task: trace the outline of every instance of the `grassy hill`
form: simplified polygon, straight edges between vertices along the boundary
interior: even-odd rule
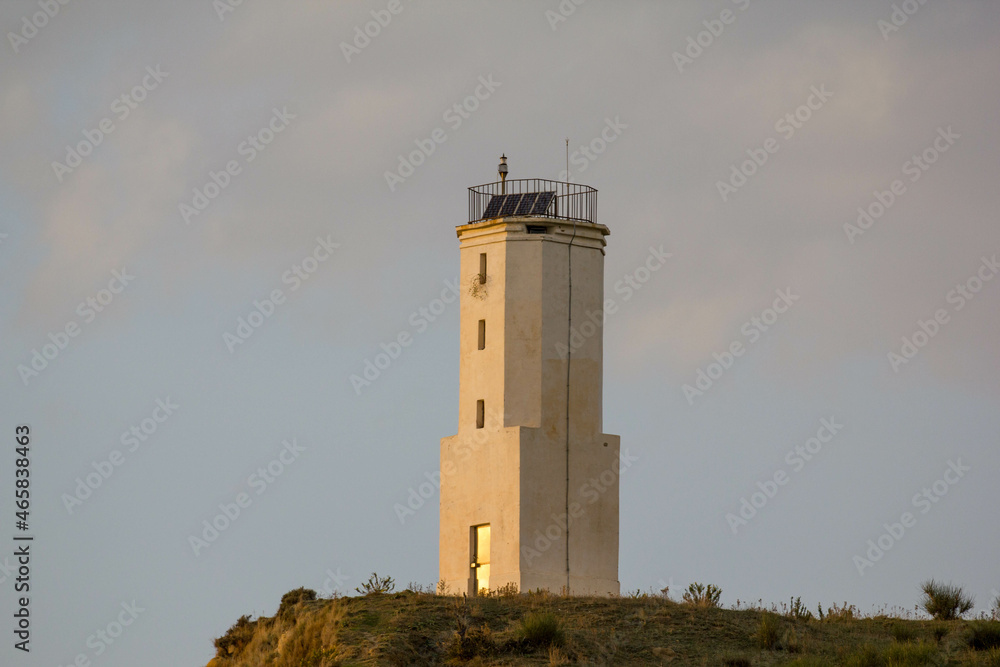
[[[819,617],[794,605],[772,613],[761,609],[724,609],[704,604],[679,603],[658,595],[612,598],[564,597],[542,592],[466,598],[410,591],[318,600],[312,590],[298,589],[285,595],[275,617],[241,618],[216,644],[218,654],[209,667],[325,667],[335,665],[561,665],[565,664],[759,666],[769,665],[885,667],[920,665],[976,665],[1000,667],[1000,621],[946,621],[910,620],[880,615],[860,618],[854,608],[833,608]]]

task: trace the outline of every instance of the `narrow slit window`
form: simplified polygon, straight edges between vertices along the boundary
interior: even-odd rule
[[[484,399],[479,399],[481,400],[477,400],[476,409],[476,428],[480,429],[484,427],[485,412],[484,407]]]
[[[481,253],[480,256],[479,284],[485,284],[486,280],[487,266],[487,258],[486,253]]]
[[[478,321],[478,350],[485,350],[486,334],[486,321],[482,319]]]

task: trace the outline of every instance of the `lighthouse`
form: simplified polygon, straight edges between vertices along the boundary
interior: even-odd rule
[[[609,229],[597,221],[597,191],[589,186],[543,179],[509,179],[505,155],[498,168],[499,181],[469,188],[469,220],[458,227],[460,278],[459,408],[457,434],[441,440],[439,575],[447,592],[472,595],[512,586],[523,592],[538,589],[573,595],[618,595],[620,439],[603,432],[602,409],[605,245]]]

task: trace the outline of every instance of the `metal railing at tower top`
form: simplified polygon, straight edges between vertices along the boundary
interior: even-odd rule
[[[587,185],[543,179],[508,179],[469,188],[469,223],[503,217],[528,216],[572,220],[597,223],[597,190]]]

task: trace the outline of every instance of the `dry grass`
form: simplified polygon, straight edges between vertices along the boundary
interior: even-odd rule
[[[771,650],[761,650],[758,633],[765,615],[760,609],[736,610],[681,604],[659,596],[628,598],[565,597],[548,593],[515,594],[467,599],[406,591],[398,593],[299,602],[280,618],[259,618],[253,625],[253,635],[238,654],[216,658],[218,667],[331,667],[335,665],[551,665],[574,664],[639,665],[801,665],[959,665],[1000,667],[1000,649],[972,650],[969,644],[973,631],[969,622],[905,620],[883,616],[864,618],[852,611],[824,615],[828,620],[798,618],[794,614],[768,615],[781,634]],[[524,642],[525,619],[545,619],[548,628],[553,617],[562,636],[559,642]]]

